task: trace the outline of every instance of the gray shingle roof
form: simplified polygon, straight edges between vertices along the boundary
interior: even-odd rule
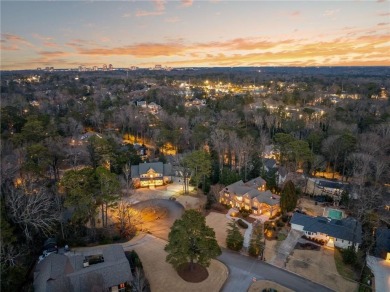
[[[340,189],[344,187],[346,185],[340,182],[331,181],[325,180],[317,180],[317,185],[321,187],[331,188],[336,189]]]
[[[151,163],[142,163],[138,165],[132,165],[131,168],[131,177],[134,178],[139,178],[141,174],[145,174],[150,170],[148,169],[153,169],[155,172],[164,174],[162,175],[165,176],[171,176],[172,174],[172,165],[170,164],[164,164],[161,162],[155,162]]]
[[[280,196],[274,194],[273,195],[271,191],[267,190],[268,191],[260,192],[259,191],[259,195],[256,198],[259,202],[264,203],[265,203],[268,205],[272,206],[276,205],[280,203]]]
[[[269,170],[270,170],[276,166],[276,160],[274,159],[267,158],[263,159],[264,166]]]
[[[299,213],[294,213],[291,219],[290,223],[299,225],[303,226],[303,231],[314,232],[320,232],[339,239],[346,240],[360,244],[362,241],[362,227],[360,223],[356,220],[350,217],[341,220],[331,219],[324,217],[313,217],[309,216]]]
[[[264,186],[262,185],[266,185],[266,181],[262,178],[260,177],[256,177],[258,178],[255,178],[245,183],[244,185],[252,188],[258,188]]]
[[[376,236],[375,255],[376,257],[385,258],[387,253],[390,252],[390,229],[386,228],[378,228],[376,231]]]
[[[103,250],[104,262],[92,265],[84,269],[83,262],[84,257],[80,255],[71,255],[67,256],[59,254],[51,254],[38,265],[35,273],[34,286],[35,291],[55,292],[60,291],[85,291],[90,290],[91,285],[101,286],[105,289],[121,283],[129,282],[132,280],[132,276],[129,263],[125,255],[121,245],[110,245]]]

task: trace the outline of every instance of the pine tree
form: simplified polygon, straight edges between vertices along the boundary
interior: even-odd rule
[[[263,226],[260,222],[259,224],[253,226],[253,230],[252,233],[249,247],[248,251],[251,256],[258,257],[259,255],[263,255],[263,254],[265,247],[264,237],[263,230]]]
[[[297,196],[294,184],[291,180],[290,180],[286,182],[284,186],[281,194],[280,205],[282,212],[285,213],[292,211],[293,211],[297,204]]]
[[[228,223],[228,226],[231,227],[227,229],[227,234],[226,243],[228,248],[234,250],[234,251],[238,251],[242,249],[243,245],[244,238],[242,234],[240,233],[239,229],[235,220],[231,221],[233,222]]]
[[[168,236],[168,243],[165,247],[165,250],[168,254],[166,258],[166,261],[172,264],[175,269],[186,263],[191,263],[190,268],[192,269],[194,262],[208,268],[210,261],[221,254],[221,250],[215,238],[215,233],[213,229],[206,225],[205,217],[200,212],[193,210],[188,210],[183,214],[182,218],[175,221]]]

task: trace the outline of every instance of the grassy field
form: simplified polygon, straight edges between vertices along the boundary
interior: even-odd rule
[[[334,257],[337,270],[340,275],[345,278],[355,280],[355,278],[356,276],[354,271],[351,266],[345,264],[343,261],[342,255],[340,250],[336,248],[335,247],[334,253]]]

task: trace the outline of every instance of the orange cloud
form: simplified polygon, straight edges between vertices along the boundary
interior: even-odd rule
[[[29,42],[24,38],[20,36],[8,33],[1,33],[2,49],[5,50],[18,50],[22,48],[23,47],[27,47],[32,48],[35,46]]]
[[[315,39],[287,39],[279,41],[256,38],[240,38],[219,42],[197,43],[185,43],[184,39],[171,40],[161,43],[142,43],[128,46],[109,48],[94,45],[88,48],[82,45],[80,40],[68,45],[73,46],[77,54],[85,56],[131,56],[140,59],[144,58],[167,57],[166,62],[177,62],[187,64],[206,64],[226,66],[235,65],[260,65],[264,62],[269,63],[287,63],[292,62],[305,64],[317,59],[319,65],[327,59],[332,63],[338,62],[344,57],[360,56],[361,60],[366,62],[375,61],[372,52],[386,56],[389,49],[390,37],[386,34],[373,34],[371,29],[367,29],[363,35],[361,31],[352,37],[342,36],[326,41],[319,41]]]
[[[136,17],[152,16],[156,16],[161,15],[165,13],[165,5],[166,1],[162,0],[153,0],[154,6],[155,6],[155,10],[153,11],[141,10],[137,10],[135,14]]]
[[[329,9],[331,10],[326,10],[323,14],[323,16],[330,17],[328,16],[333,16],[339,13],[340,11],[340,9]]]
[[[185,7],[189,7],[193,5],[193,0],[181,0],[181,6]]]
[[[69,56],[70,54],[71,53],[60,51],[41,51],[37,53],[44,57],[52,58],[56,58],[60,57]]]
[[[180,21],[180,18],[178,17],[173,17],[169,18],[166,18],[164,21],[168,23],[176,23]]]
[[[151,16],[161,15],[165,13],[164,11],[149,11],[141,10],[137,10],[136,14],[134,14],[138,17]]]
[[[289,14],[291,15],[289,16],[296,17],[301,15],[301,12],[299,11],[293,11],[293,12]]]
[[[165,10],[165,5],[166,1],[164,0],[153,0],[155,7],[157,11],[161,11]]]
[[[159,44],[157,43],[146,43],[144,44],[139,44],[131,46],[112,48],[92,48],[90,49],[78,48],[78,53],[85,55],[131,55],[140,58],[144,57],[167,56],[171,56],[183,54],[186,50],[186,47],[180,44],[174,43]]]

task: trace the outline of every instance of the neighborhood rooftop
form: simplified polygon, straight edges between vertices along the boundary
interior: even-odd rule
[[[34,291],[86,291],[91,289],[94,285],[103,286],[105,290],[117,285],[131,281],[132,277],[129,263],[124,253],[122,246],[118,245],[110,245],[102,250],[104,261],[99,263],[90,265],[85,268],[83,263],[85,256],[78,254],[71,254],[67,255],[59,254],[51,254],[40,263],[38,265],[34,277]]]
[[[354,219],[350,217],[340,220],[332,219],[324,217],[313,217],[309,216],[299,213],[294,213],[291,219],[290,223],[299,225],[304,226],[303,229],[304,231],[313,232],[319,232],[337,238],[361,244],[362,240],[362,227],[360,223]]]

